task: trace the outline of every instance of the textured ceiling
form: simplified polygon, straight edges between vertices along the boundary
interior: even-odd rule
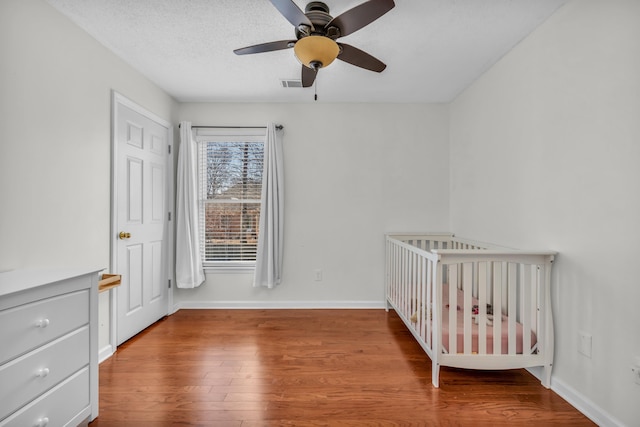
[[[180,101],[241,102],[313,102],[314,88],[282,88],[281,79],[300,79],[300,66],[291,49],[254,55],[236,56],[232,49],[270,41],[295,38],[292,26],[268,0],[46,0],[124,60]],[[338,61],[319,71],[316,88],[320,102],[449,102],[568,0],[395,0],[396,7],[373,23],[339,40],[366,51],[387,64],[387,69],[379,74]],[[334,17],[359,4],[363,0],[326,0]],[[303,10],[307,2],[296,0],[296,4]]]

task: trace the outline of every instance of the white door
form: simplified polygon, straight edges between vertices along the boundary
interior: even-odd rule
[[[171,240],[168,231],[167,185],[170,168],[169,146],[170,126],[126,99],[116,96],[114,100],[114,204],[114,264],[113,269],[122,276],[121,285],[117,288],[116,307],[116,339],[118,346],[168,313],[168,244]]]

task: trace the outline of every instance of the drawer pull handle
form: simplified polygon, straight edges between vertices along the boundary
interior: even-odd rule
[[[37,374],[38,377],[43,378],[49,375],[50,371],[48,368],[42,368],[44,369],[40,369]]]
[[[50,324],[50,320],[46,318],[44,319],[39,320],[36,322],[36,326],[40,328],[45,328]]]
[[[39,419],[35,425],[35,427],[45,427],[48,425],[49,421],[48,417],[44,417]]]

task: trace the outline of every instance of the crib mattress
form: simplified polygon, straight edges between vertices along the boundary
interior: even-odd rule
[[[443,294],[442,327],[442,343],[445,350],[449,352],[450,327],[449,322],[449,310],[453,309],[457,311],[456,322],[456,336],[457,340],[456,349],[458,353],[464,353],[464,311],[460,308],[464,306],[464,292],[458,289],[457,301],[457,305],[449,304],[448,291],[448,286],[445,284]],[[509,346],[509,330],[508,319],[504,316],[497,314],[493,316],[493,325],[486,324],[486,354],[494,354],[494,326],[496,322],[501,321],[501,347],[500,345],[501,354],[508,354]],[[472,329],[471,350],[474,354],[479,352],[479,325],[475,323],[472,318]],[[515,336],[516,342],[516,354],[523,354],[523,328],[522,324],[516,322],[516,332]],[[535,333],[531,330],[531,345],[534,349],[537,342],[537,338]],[[478,305],[477,299],[473,298],[472,305]],[[527,349],[527,353],[531,352]]]

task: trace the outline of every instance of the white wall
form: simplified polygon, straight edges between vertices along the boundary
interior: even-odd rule
[[[458,235],[515,247],[559,250],[553,278],[556,328],[556,346],[552,386],[603,424],[638,425],[640,418],[640,386],[633,383],[631,368],[634,356],[640,356],[640,291],[637,268],[640,251],[640,7],[638,0],[576,0],[566,5],[453,102],[450,108],[451,158],[451,227]],[[591,359],[578,353],[578,330],[593,336]]]
[[[251,285],[252,275],[209,275],[201,288],[175,291],[174,302],[179,306],[214,306],[382,307],[384,299],[383,283],[384,271],[384,233],[391,231],[422,230],[448,230],[448,124],[446,107],[408,104],[201,104],[182,104],[179,109],[180,120],[189,120],[195,125],[262,125],[271,121],[284,125],[285,197],[285,236],[283,278],[282,284],[273,290],[253,289]],[[323,269],[323,279],[320,283],[313,280],[314,269]]]
[[[66,265],[109,267],[110,211],[110,95],[112,88],[173,123],[189,119],[196,124],[253,125],[272,121],[284,124],[287,197],[285,267],[282,285],[273,291],[252,289],[250,275],[210,275],[202,288],[176,291],[175,304],[351,306],[382,304],[383,232],[450,229],[463,236],[511,246],[554,249],[560,252],[554,271],[554,296],[557,331],[554,388],[599,419],[633,426],[640,417],[640,387],[634,384],[629,370],[634,356],[639,356],[640,292],[634,268],[640,231],[640,167],[640,2],[580,0],[568,4],[464,93],[449,107],[420,105],[176,104],[170,97],[41,0],[1,0],[0,11],[0,269]],[[593,354],[590,360],[576,351],[578,330],[593,334]],[[108,335],[108,301],[101,295],[101,346]],[[314,282],[312,273],[317,267],[324,271],[324,281]]]
[[[175,105],[172,99],[42,0],[1,0],[0,8],[0,270],[31,267],[60,266],[80,266],[108,268],[110,257],[110,228],[111,90],[116,90],[166,119],[171,120]],[[100,346],[108,342],[108,294],[100,294]]]

